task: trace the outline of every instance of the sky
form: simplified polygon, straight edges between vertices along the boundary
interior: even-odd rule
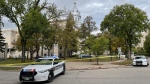
[[[47,0],[51,3],[55,3],[57,7],[58,10],[62,10],[62,9],[66,8],[66,10],[72,10],[74,4],[72,3],[76,2],[76,6],[79,11],[80,11],[81,17],[81,22],[83,22],[83,21],[87,16],[91,16],[93,17],[93,21],[97,22],[96,23],[96,25],[99,29],[100,28],[100,24],[103,20],[105,16],[105,15],[109,14],[111,9],[113,9],[114,6],[119,5],[126,4],[124,3],[132,4],[136,7],[137,7],[146,12],[148,16],[149,19],[150,17],[150,0]],[[7,18],[3,17],[2,16],[2,20],[4,23],[4,27],[1,28],[4,29],[16,29],[16,26],[12,23],[9,22]],[[93,33],[97,33],[101,31],[99,30],[95,32]]]

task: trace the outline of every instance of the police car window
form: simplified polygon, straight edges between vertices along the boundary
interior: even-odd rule
[[[145,59],[145,57],[135,57],[135,59]]]
[[[60,62],[62,61],[59,59],[55,59],[54,61],[54,65],[59,63]]]
[[[135,57],[135,59],[141,59],[141,57]]]

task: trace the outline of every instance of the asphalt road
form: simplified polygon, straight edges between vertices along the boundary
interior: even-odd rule
[[[150,84],[150,66],[146,67],[135,67],[130,66],[126,67],[122,67],[109,69],[105,69],[89,70],[70,70],[66,71],[66,73],[67,74],[58,76],[52,81],[54,82],[48,83],[42,83],[44,82],[38,83],[29,83],[32,84]],[[19,72],[15,71],[0,71],[0,84],[23,84],[18,80]],[[29,84],[28,82],[27,84]]]

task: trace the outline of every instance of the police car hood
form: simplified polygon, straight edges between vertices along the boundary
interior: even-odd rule
[[[23,68],[24,69],[34,69],[38,70],[49,69],[53,67],[52,65],[30,65]]]

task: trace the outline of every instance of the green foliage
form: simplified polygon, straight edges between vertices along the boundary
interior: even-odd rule
[[[104,51],[108,49],[108,43],[109,41],[104,37],[99,37],[95,39],[94,38],[94,43],[92,47],[93,53],[94,51],[97,55],[101,55],[105,52]]]
[[[41,33],[41,32],[44,28],[48,28],[49,26],[48,20],[47,20],[46,16],[43,15],[43,14],[36,10],[31,10],[23,17],[22,22],[22,29],[21,29],[23,33],[23,34],[27,40],[29,38],[33,35],[36,34]]]
[[[93,20],[92,16],[87,16],[84,20],[84,21],[81,25],[81,29],[79,29],[80,35],[81,40],[82,39],[86,39],[87,36],[88,38],[88,36],[92,34],[90,33],[96,30],[97,30],[96,24],[97,23],[91,20]]]
[[[111,34],[120,38],[123,38],[125,40],[126,46],[126,48],[131,52],[127,52],[130,53],[131,53],[132,44],[137,44],[139,41],[140,35],[141,37],[141,32],[146,31],[149,27],[149,22],[148,17],[145,12],[140,9],[136,7],[133,6],[135,5],[127,4],[122,4],[124,5],[116,6],[114,7],[109,14],[105,16],[104,21],[102,21],[101,26],[101,31],[109,31],[110,33]],[[129,54],[129,58],[130,58],[130,54]]]
[[[146,37],[144,44],[144,48],[147,54],[148,52],[150,55],[150,32]]]
[[[56,6],[53,4],[46,5],[48,4],[47,0],[43,1],[39,0],[0,0],[0,14],[3,16],[7,17],[10,21],[10,22],[15,23],[16,27],[17,26],[21,41],[22,51],[22,62],[25,62],[25,51],[26,43],[28,38],[33,37],[30,35],[34,35],[36,34],[41,32],[39,31],[42,31],[41,27],[44,28],[46,28],[48,23],[45,23],[45,18],[48,18],[46,22],[55,18],[60,14],[57,13]],[[42,12],[41,14],[41,10]],[[30,27],[32,28],[29,28]]]
[[[0,29],[0,52],[4,52],[5,50],[4,45],[5,47],[4,39],[5,39],[2,35],[2,31]]]
[[[96,37],[98,38],[91,36],[86,40],[85,44],[87,47],[90,53],[95,53],[96,55],[100,55],[104,53],[104,51],[108,49],[108,42],[109,42],[107,38],[106,40],[106,38],[102,36],[103,37]]]
[[[69,14],[66,21],[66,27],[62,32],[63,35],[61,39],[62,41],[61,40],[61,45],[65,48],[64,50],[64,54],[65,53],[70,51],[71,52],[79,50],[78,49],[78,45],[77,47],[78,42],[77,35],[77,31],[75,31],[74,26],[75,28],[75,24],[73,16],[70,12]]]
[[[144,54],[145,53],[145,49],[142,47],[137,47],[132,49],[135,55],[136,54]]]

